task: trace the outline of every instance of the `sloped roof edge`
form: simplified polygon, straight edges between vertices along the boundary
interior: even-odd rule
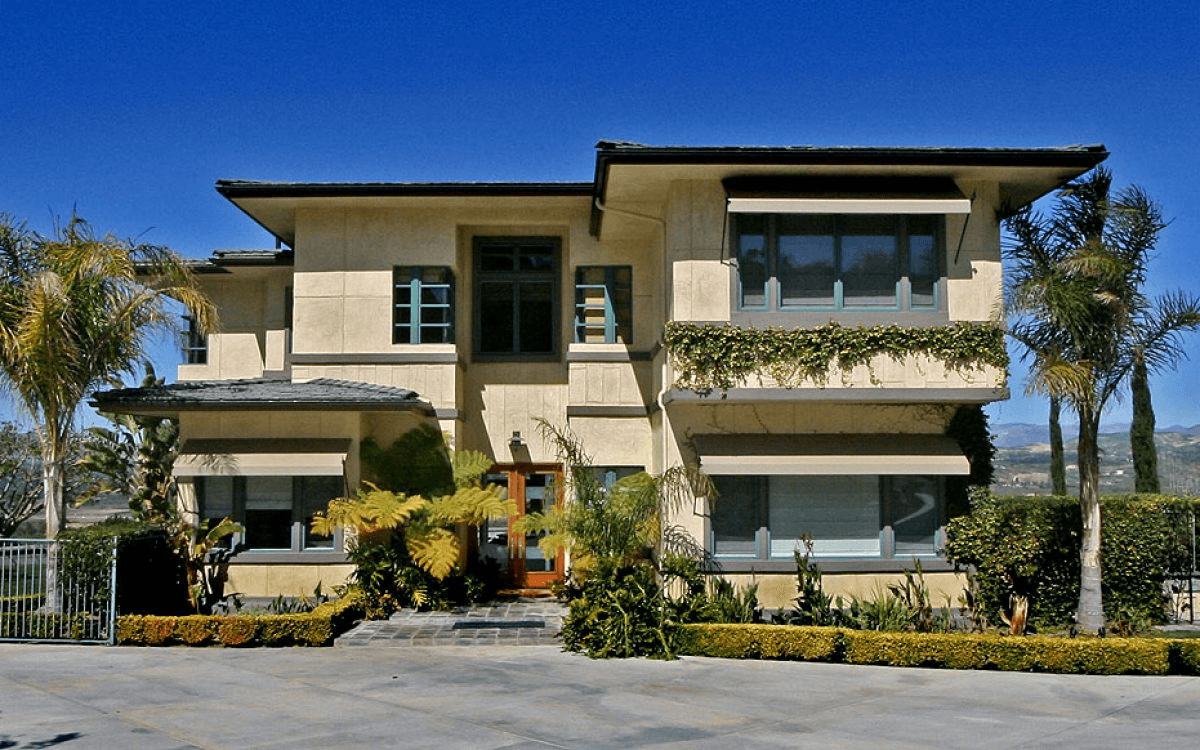
[[[413,391],[401,388],[328,378],[299,382],[266,378],[236,380],[183,381],[167,385],[118,389],[95,392],[89,403],[101,411],[119,413],[170,414],[182,411],[211,410],[324,410],[417,411],[431,416],[435,413],[432,405]]]

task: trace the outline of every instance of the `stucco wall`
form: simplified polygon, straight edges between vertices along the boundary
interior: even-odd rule
[[[852,599],[864,600],[877,599],[884,595],[889,584],[903,584],[904,578],[903,573],[863,573],[859,574],[825,574],[822,578],[822,589],[831,596],[843,598],[844,605],[848,607]],[[796,577],[794,573],[768,573],[764,574],[729,574],[722,576],[738,586],[758,585],[758,600],[761,607],[773,609],[789,609],[794,606],[796,594]],[[956,605],[966,586],[965,574],[950,572],[925,572],[924,577],[929,590],[930,598],[935,607],[943,606],[947,598]]]

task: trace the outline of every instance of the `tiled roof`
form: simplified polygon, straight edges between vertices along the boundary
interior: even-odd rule
[[[432,413],[432,406],[413,391],[407,389],[338,379],[322,378],[304,382],[294,382],[280,379],[258,378],[259,379],[187,381],[167,385],[109,390],[93,394],[91,404],[102,411],[124,412],[128,410],[147,411],[258,409],[340,410],[377,409],[417,410]]]

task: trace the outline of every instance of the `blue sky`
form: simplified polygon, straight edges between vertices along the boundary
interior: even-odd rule
[[[961,3],[665,2],[483,3],[461,2],[68,2],[8,0],[1,6],[7,59],[0,74],[0,208],[43,230],[74,208],[98,228],[163,244],[197,258],[217,248],[271,247],[270,237],[212,190],[216,178],[319,181],[591,180],[594,142],[602,138],[669,144],[1045,146],[1103,142],[1118,184],[1138,183],[1160,202],[1172,223],[1162,236],[1150,288],[1200,291],[1193,255],[1200,243],[1200,152],[1195,141],[1200,112],[1200,15],[1192,3],[1056,2]],[[1200,410],[1190,388],[1200,368],[1200,335],[1188,347],[1192,360],[1153,382],[1159,425],[1200,423]],[[1014,367],[1012,401],[991,408],[993,421],[1044,421],[1043,400],[1023,398],[1024,374]],[[173,360],[164,351],[159,368],[173,377]],[[1109,420],[1127,421],[1127,407],[1117,407]]]

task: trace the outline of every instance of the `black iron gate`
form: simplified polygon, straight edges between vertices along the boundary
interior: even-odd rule
[[[0,539],[0,641],[45,641],[114,644],[116,635],[116,540],[114,537],[107,546],[73,540]]]

